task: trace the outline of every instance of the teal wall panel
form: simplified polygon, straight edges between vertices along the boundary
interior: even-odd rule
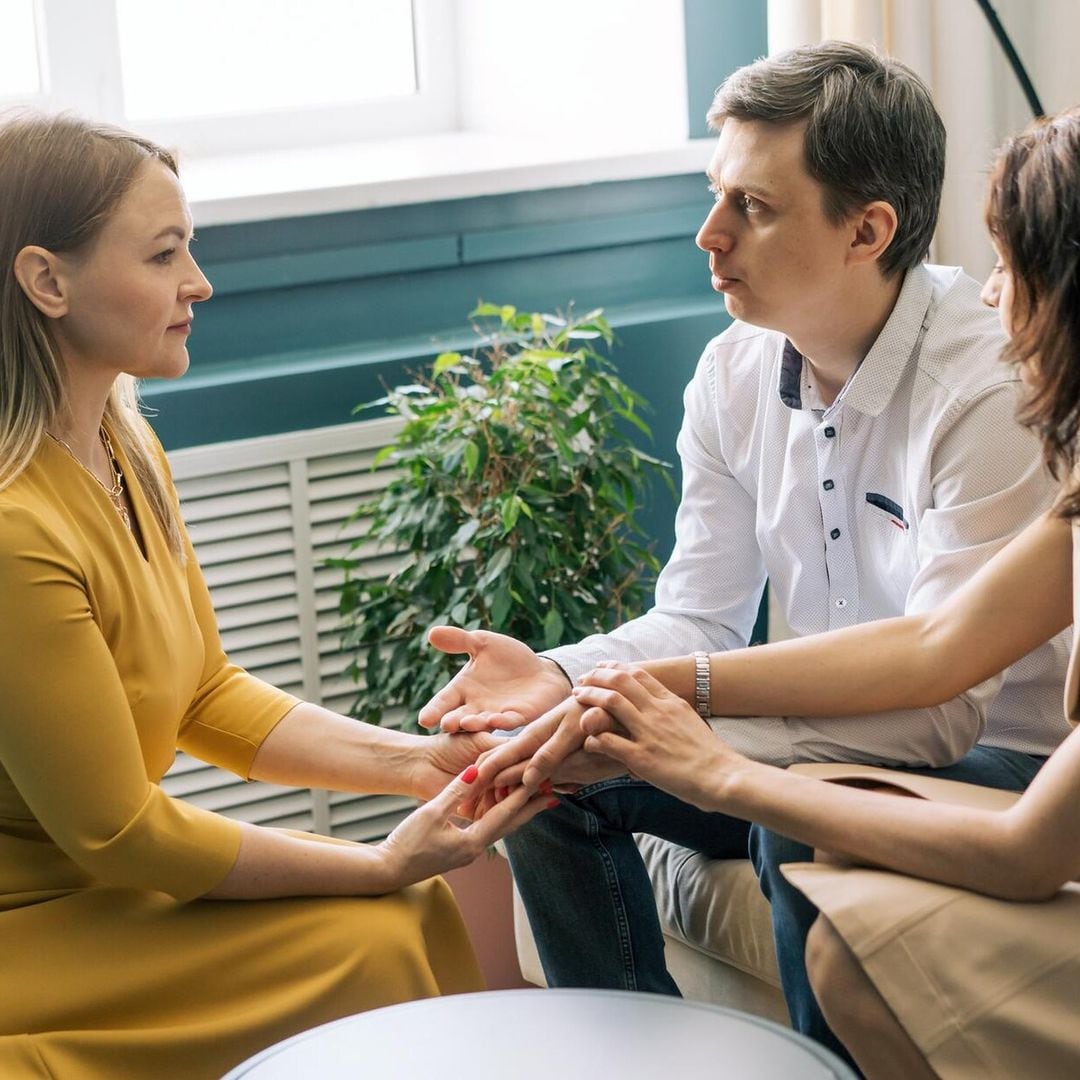
[[[699,137],[709,134],[705,117],[716,89],[732,71],[767,53],[767,0],[684,0],[687,52],[688,109],[691,136]]]

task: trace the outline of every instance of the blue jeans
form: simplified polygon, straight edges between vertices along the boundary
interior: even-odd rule
[[[525,906],[546,978],[550,986],[627,989],[678,995],[678,990],[665,965],[662,933],[649,877],[631,834],[644,831],[715,858],[746,858],[752,836],[752,854],[764,892],[771,898],[781,980],[795,1026],[851,1060],[824,1022],[807,982],[803,957],[806,935],[818,912],[777,873],[779,862],[811,860],[813,851],[734,817],[701,811],[639,780],[623,778],[589,785],[572,796],[561,796],[560,805],[539,815],[505,840],[512,869]],[[1017,791],[1026,786],[1045,759],[979,746],[958,763],[942,770],[913,770]]]
[[[561,796],[559,807],[543,812],[505,840],[514,877],[524,903],[547,981],[552,987],[583,987],[647,991],[678,996],[679,992],[666,967],[662,933],[649,876],[631,833],[647,832],[716,858],[746,858],[749,823],[722,814],[706,813],[637,779],[621,778],[586,786],[572,796]]]
[[[808,980],[805,963],[805,942],[819,911],[779,873],[783,863],[812,861],[813,849],[756,825],[750,829],[749,850],[763,892],[770,901],[777,959],[783,991],[794,1028],[827,1046],[851,1064],[850,1056],[826,1024]],[[911,772],[1020,792],[1026,788],[1046,759],[1013,751],[979,745],[954,765],[937,769],[917,768]]]

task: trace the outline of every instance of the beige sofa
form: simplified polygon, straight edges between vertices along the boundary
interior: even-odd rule
[[[644,834],[636,839],[651,874],[661,923],[665,932],[668,967],[685,997],[747,1011],[786,1024],[790,1022],[779,986],[768,903],[762,895],[749,860],[717,860]],[[519,961],[524,979],[541,986],[546,984],[524,910],[515,890],[515,931]]]

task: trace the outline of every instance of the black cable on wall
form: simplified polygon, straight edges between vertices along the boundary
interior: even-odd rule
[[[1008,60],[1020,84],[1028,103],[1036,118],[1044,116],[1045,112],[1029,76],[1011,40],[989,0],[976,0]]]

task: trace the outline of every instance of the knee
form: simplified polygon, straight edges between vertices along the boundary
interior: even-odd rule
[[[765,896],[772,901],[774,897],[792,888],[780,872],[780,866],[786,863],[812,861],[813,851],[807,846],[757,825],[752,825],[749,836],[748,853]]]
[[[818,1003],[830,1027],[838,1031],[845,1029],[844,1020],[849,1010],[860,1001],[861,969],[844,941],[824,916],[819,916],[811,927],[806,944],[806,965],[809,981]]]

